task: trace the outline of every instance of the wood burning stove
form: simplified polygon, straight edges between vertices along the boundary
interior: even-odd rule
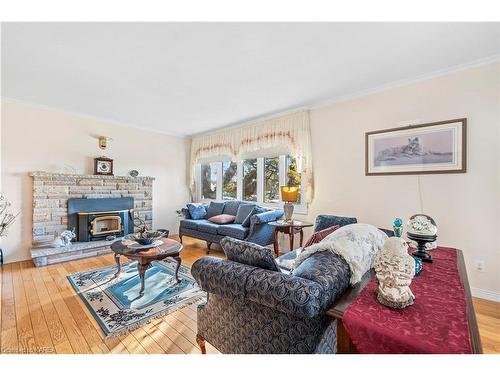
[[[125,198],[82,199],[79,198],[68,200],[68,220],[70,228],[75,228],[78,242],[83,242],[106,239],[109,236],[113,236],[120,237],[133,232],[133,198]]]

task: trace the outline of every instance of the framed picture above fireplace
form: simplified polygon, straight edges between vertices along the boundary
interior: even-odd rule
[[[99,157],[94,159],[94,174],[97,175],[113,175],[113,160],[109,158],[103,157]]]
[[[365,172],[366,176],[377,175],[427,174],[438,173],[466,173],[466,118],[457,119],[383,130],[369,132],[365,134]]]

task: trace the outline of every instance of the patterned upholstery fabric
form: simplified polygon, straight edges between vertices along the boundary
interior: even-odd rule
[[[254,204],[240,204],[238,208],[237,214],[236,216],[235,223],[242,224],[245,220],[252,212],[256,205]]]
[[[208,341],[223,353],[336,353],[336,321],[326,317],[325,310],[347,289],[350,275],[349,269],[344,260],[334,254],[317,254],[313,255],[298,267],[296,274],[285,274],[217,258],[205,257],[198,260],[192,265],[192,274],[202,289],[208,292],[208,302],[198,307],[198,336]],[[224,239],[222,243],[228,245],[234,242]]]
[[[180,226],[184,228],[187,228],[196,230],[197,226],[198,220],[189,219],[185,219],[180,221]]]
[[[224,236],[227,236],[242,240],[245,239],[249,232],[249,228],[245,228],[240,224],[228,224],[224,225],[220,225],[217,230],[217,233]]]
[[[257,269],[248,276],[246,288],[246,299],[253,301],[265,306],[273,308],[278,311],[302,317],[313,317],[321,313],[324,302],[326,299],[325,292],[319,284],[313,281],[289,275],[279,272],[275,272],[262,269]]]
[[[335,225],[339,225],[340,227],[351,224],[358,223],[356,218],[336,216],[332,215],[318,215],[316,219],[314,231],[317,232],[332,226]]]
[[[203,219],[205,218],[207,213],[206,210],[205,206],[197,204],[188,203],[186,206],[187,206],[189,213],[191,218],[195,220]]]
[[[224,202],[215,202],[211,201],[209,205],[207,211],[206,217],[207,219],[213,216],[219,215],[223,213],[224,206]]]
[[[272,250],[270,249],[256,244],[243,241],[229,237],[225,237],[221,242],[221,245],[228,260],[273,271],[279,271],[279,269],[272,254]]]
[[[272,210],[268,211],[258,214],[252,216],[251,220],[251,224],[261,224],[271,222],[276,220],[283,216],[284,212],[283,210],[279,209],[275,210]]]
[[[315,232],[309,239],[304,246],[305,247],[306,247],[310,246],[319,242],[339,228],[339,225],[334,225],[334,226]]]
[[[239,206],[242,202],[240,201],[225,201],[224,204],[223,214],[227,214],[235,216],[237,215],[238,208]]]
[[[226,236],[224,236],[217,234],[213,234],[205,232],[202,232],[196,229],[184,228],[180,227],[180,232],[178,233],[182,236],[188,236],[202,240],[214,243],[220,243],[220,241]]]
[[[193,265],[191,271],[192,275],[195,279],[200,287],[207,292],[231,298],[239,298],[243,299],[245,295],[245,285],[249,274],[253,271],[253,267],[251,268],[245,265],[235,262],[229,261],[225,261],[215,257],[205,256],[196,261]]]
[[[293,271],[291,275],[301,278],[310,280],[315,282],[322,286],[323,290],[329,291],[322,303],[321,308],[328,309],[333,303],[349,286],[349,281],[351,276],[351,272],[347,263],[340,255],[329,252],[320,252],[308,258]]]
[[[312,353],[332,354],[336,352],[336,320],[329,321],[324,314],[314,318],[303,318],[281,312],[254,302],[231,299],[211,293],[207,303],[198,306],[197,323],[198,335],[206,340],[223,353],[244,354],[252,353],[257,354],[289,354]]]
[[[217,234],[217,230],[219,226],[218,224],[215,224],[207,220],[198,220],[197,223],[197,230],[200,231],[212,234]]]

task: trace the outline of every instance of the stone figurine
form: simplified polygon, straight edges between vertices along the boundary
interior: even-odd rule
[[[374,263],[374,267],[379,284],[377,291],[377,300],[382,304],[389,307],[401,309],[413,304],[415,297],[410,289],[410,285],[415,274],[415,261],[413,257],[408,254],[408,245],[402,238],[396,237],[390,237],[385,242],[383,247],[375,256]]]
[[[57,247],[65,247],[71,244],[71,241],[76,238],[75,230],[73,227],[73,230],[66,230],[62,232],[59,236],[54,242],[54,246]]]

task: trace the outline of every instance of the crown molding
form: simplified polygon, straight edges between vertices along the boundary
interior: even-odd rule
[[[131,128],[135,129],[159,134],[184,139],[190,137],[179,133],[163,131],[156,129],[133,124],[120,122],[115,120],[109,119],[75,111],[68,110],[38,103],[21,99],[5,96],[1,96],[1,101],[27,106],[58,112],[64,113],[66,114],[104,123],[115,126]]]

